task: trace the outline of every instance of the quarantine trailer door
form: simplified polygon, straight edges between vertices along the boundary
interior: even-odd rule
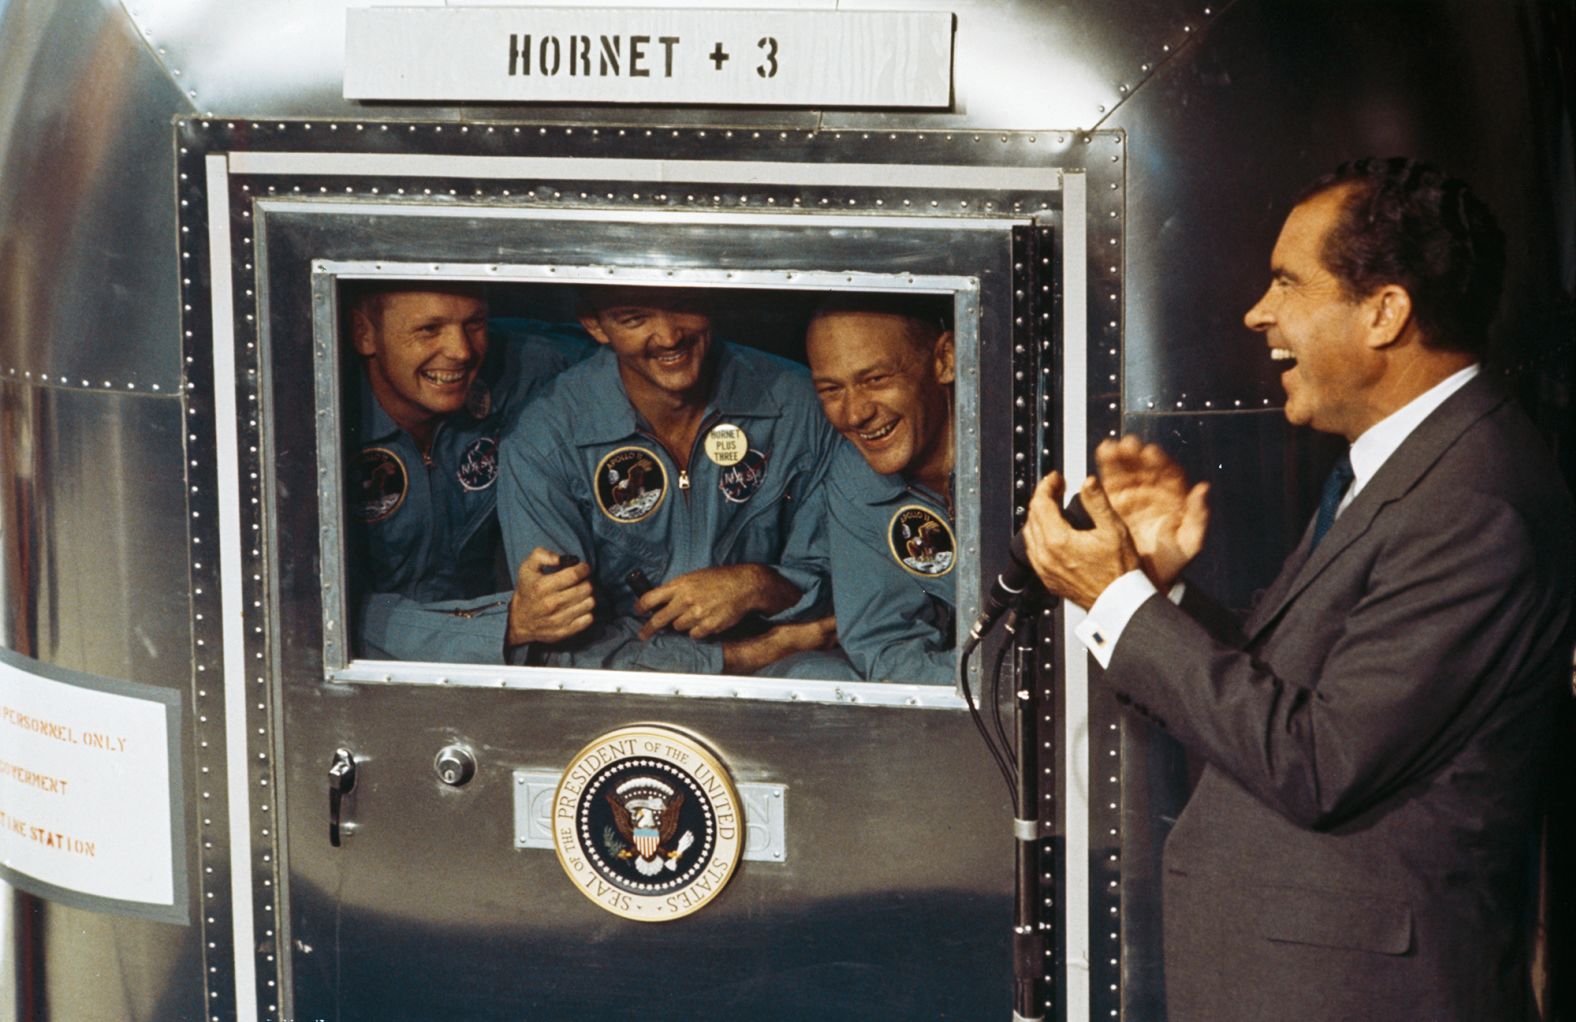
[[[613,283],[700,289],[730,309],[718,332],[795,358],[807,308],[834,291],[924,295],[948,303],[957,339],[955,520],[957,630],[973,621],[1036,478],[1053,464],[1078,473],[1116,368],[1118,287],[1121,138],[1113,135],[869,133],[387,122],[186,121],[178,125],[193,507],[205,523],[193,555],[200,665],[246,712],[201,722],[198,770],[237,777],[203,836],[255,882],[253,903],[228,906],[252,935],[264,1017],[406,1019],[1007,1017],[1012,1004],[1016,843],[1029,839],[1044,855],[1030,895],[1045,907],[1047,1003],[1087,1005],[1091,988],[1115,987],[1116,958],[1091,952],[1105,885],[1090,877],[1090,827],[1116,823],[1092,812],[1087,770],[1064,784],[1064,763],[1092,755],[1083,700],[1061,695],[1059,619],[1045,618],[1038,649],[986,643],[968,673],[1010,718],[1016,688],[1044,689],[1042,811],[1025,834],[956,685],[779,679],[363,659],[353,630],[360,567],[348,537],[346,425],[356,364],[342,334],[344,288],[362,280],[482,283],[494,308],[572,321],[576,286]],[[677,793],[688,807],[674,831],[635,818]]]

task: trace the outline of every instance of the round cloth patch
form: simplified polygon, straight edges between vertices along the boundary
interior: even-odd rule
[[[480,437],[467,446],[460,459],[457,475],[458,480],[465,491],[474,492],[487,489],[495,483],[498,473],[498,445],[495,437]]]
[[[767,465],[767,457],[762,451],[752,449],[739,460],[721,470],[718,487],[728,500],[735,503],[743,503],[749,500],[760,488],[764,481]]]
[[[614,450],[602,459],[595,470],[594,489],[599,506],[608,517],[623,524],[639,522],[650,516],[661,505],[667,490],[666,472],[661,459],[651,451],[638,447],[626,447]]]
[[[911,573],[926,577],[940,577],[951,571],[956,563],[956,543],[954,535],[945,520],[931,509],[920,505],[907,505],[898,510],[889,523],[888,537],[890,550],[898,563]]]
[[[553,840],[561,866],[579,891],[605,910],[628,919],[658,923],[688,915],[714,899],[726,885],[743,853],[743,818],[733,780],[711,750],[696,737],[666,724],[642,724],[611,731],[584,748],[565,770],[554,796],[552,815]]]
[[[357,456],[351,470],[350,512],[356,519],[366,524],[383,521],[397,512],[406,498],[409,481],[404,463],[395,452],[386,448],[372,447],[363,449]]]

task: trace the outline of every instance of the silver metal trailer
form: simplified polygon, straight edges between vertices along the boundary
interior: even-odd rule
[[[1018,710],[1028,808],[1013,809],[956,687],[367,660],[348,638],[355,566],[345,554],[341,286],[366,278],[471,281],[529,307],[553,306],[573,284],[615,282],[703,288],[733,300],[735,332],[789,322],[810,297],[832,291],[920,293],[951,301],[958,339],[958,617],[973,619],[1036,479],[1053,467],[1079,477],[1097,440],[1129,431],[1163,442],[1195,476],[1216,480],[1215,525],[1197,577],[1236,606],[1267,581],[1306,520],[1333,450],[1284,424],[1275,372],[1239,319],[1261,289],[1274,233],[1298,187],[1346,158],[1407,153],[1450,168],[1480,190],[1513,237],[1496,359],[1576,477],[1571,393],[1576,374],[1576,169],[1570,99],[1571,3],[970,0],[801,4],[795,11],[949,14],[946,98],[928,105],[345,99],[347,5],[275,0],[0,0],[0,644],[3,873],[0,1018],[23,1020],[952,1018],[1163,1019],[1158,851],[1191,782],[1187,758],[1094,687],[1066,615],[1050,608],[986,642],[968,675],[1009,716]],[[728,784],[744,822],[725,888],[653,925],[596,903],[552,848],[558,786],[636,724],[630,742],[675,740]],[[1551,834],[1550,978],[1569,983],[1569,940],[1559,941],[1562,843]],[[24,739],[60,751],[49,767],[11,761]],[[75,797],[85,831],[38,817]],[[776,70],[765,36],[734,56]],[[701,15],[739,26],[768,3]],[[514,52],[548,60],[540,31]],[[553,58],[594,60],[555,38]]]

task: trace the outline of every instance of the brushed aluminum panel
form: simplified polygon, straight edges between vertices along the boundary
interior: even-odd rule
[[[161,685],[189,684],[192,657],[186,535],[185,479],[181,458],[181,406],[178,398],[96,393],[7,382],[0,382],[0,463],[5,465],[0,531],[3,538],[4,604],[0,611],[0,644],[30,657],[88,673]]]
[[[1279,407],[1284,397],[1262,337],[1247,330],[1241,318],[1268,284],[1269,253],[1292,200],[1301,187],[1340,162],[1360,156],[1406,154],[1433,162],[1473,184],[1511,234],[1507,284],[1496,334],[1508,365],[1523,364],[1529,338],[1552,348],[1550,310],[1576,273],[1570,236],[1571,166],[1555,169],[1556,148],[1544,148],[1529,127],[1540,108],[1559,110],[1557,95],[1540,95],[1538,4],[1349,4],[1254,1],[1233,4],[1102,126],[1123,129],[1135,140],[1130,165],[1127,333],[1124,408],[1131,412]]]
[[[287,761],[294,961],[298,1014],[325,1011],[337,977],[342,1001],[377,1019],[618,1017],[647,991],[652,1019],[863,1018],[889,1005],[892,1017],[988,1017],[1008,1009],[1012,818],[1002,786],[963,713],[754,703],[747,710],[711,701],[467,689],[443,690],[439,714],[430,691],[326,685],[286,701]],[[552,853],[513,847],[514,770],[565,763],[594,735],[634,720],[665,720],[703,736],[717,749],[738,782],[784,784],[792,811],[784,863],[745,862],[717,902],[675,924],[637,924],[604,913],[575,890]],[[328,844],[323,771],[339,744],[357,753],[359,782],[347,805],[355,830],[338,850]],[[463,789],[444,786],[431,768],[435,751],[457,740],[476,750],[478,773]],[[442,959],[445,982],[432,984],[428,966]]]
[[[838,10],[946,11],[955,15],[953,101],[949,112],[909,114],[877,111],[755,110],[732,105],[721,118],[734,125],[940,128],[1089,128],[1117,107],[1174,54],[1183,51],[1220,6],[1194,0],[1134,0],[1115,18],[1109,5],[1095,2],[1051,4],[1030,0],[844,0]],[[354,116],[370,107],[341,97],[345,28],[344,7],[285,0],[264,4],[233,0],[137,0],[125,9],[197,110],[219,116],[242,116],[263,110],[278,116]],[[448,120],[509,115],[512,108],[499,104],[450,104],[446,106],[388,103],[375,106],[381,115]],[[534,105],[531,117],[548,122],[606,123],[623,119],[615,107]],[[664,123],[701,124],[718,122],[719,109],[669,108]],[[774,2],[714,4],[709,6],[795,6]]]
[[[181,404],[176,396],[108,394],[8,381],[0,382],[0,591],[0,645],[75,670],[186,690],[191,684],[192,641],[187,576],[185,483],[181,459]],[[14,937],[2,953],[8,969],[23,966],[6,1001],[19,1018],[121,1018],[143,1022],[202,1017],[202,928],[110,916],[73,908],[5,889]],[[201,905],[197,870],[188,877],[190,904]],[[194,776],[190,747],[182,749],[182,774]],[[185,851],[188,863],[200,861],[195,837]],[[92,963],[96,982],[80,982],[85,963]]]
[[[173,165],[168,126],[171,116],[188,108],[117,9],[96,0],[16,0],[7,11],[0,40],[0,252],[0,372],[17,371],[87,389],[174,392],[180,380]]]

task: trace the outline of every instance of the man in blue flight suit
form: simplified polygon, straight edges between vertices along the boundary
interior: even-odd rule
[[[521,320],[490,321],[482,288],[459,283],[403,282],[353,284],[348,297],[350,344],[361,360],[359,409],[350,446],[348,507],[357,590],[359,655],[377,658],[498,663],[503,655],[509,582],[496,515],[499,435],[519,412],[530,391],[590,351],[589,340],[563,330]]]
[[[948,685],[955,679],[954,632],[958,547],[952,527],[954,345],[944,301],[867,294],[830,297],[818,307],[807,330],[806,347],[814,385],[828,420],[849,442],[839,445],[828,480],[829,538],[833,569],[832,580],[839,642],[861,678]]]
[[[717,340],[699,294],[681,289],[598,287],[584,291],[581,324],[602,347],[586,361],[556,378],[503,440],[500,514],[510,563],[518,566],[508,639],[530,663],[703,673],[752,674],[793,653],[826,647],[834,636],[826,580],[823,477],[836,439],[818,410],[807,378],[798,366],[755,350]]]

